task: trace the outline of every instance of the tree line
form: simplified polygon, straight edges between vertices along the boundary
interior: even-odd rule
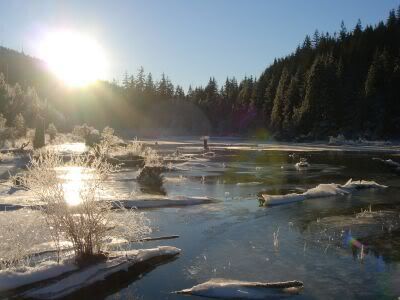
[[[17,78],[24,78],[19,88],[34,96],[31,86],[36,86],[41,99],[47,98],[47,112],[50,106],[52,120],[62,128],[85,122],[100,126],[110,125],[119,128],[153,129],[157,133],[197,134],[244,135],[262,131],[279,139],[317,139],[343,134],[349,138],[363,137],[372,139],[400,137],[400,9],[390,11],[387,20],[363,27],[360,20],[351,31],[342,23],[339,31],[332,34],[315,31],[312,36],[306,36],[303,42],[290,55],[275,60],[258,78],[250,76],[239,81],[234,77],[226,79],[220,86],[212,76],[205,86],[190,86],[186,92],[181,86],[173,84],[165,74],[157,81],[141,67],[135,75],[125,73],[121,82],[100,82],[96,86],[74,91],[56,87],[58,82],[47,74],[39,63],[30,58],[30,73],[21,72],[20,64],[7,64],[9,82],[2,84],[14,85],[18,95]],[[10,103],[19,103],[9,97],[4,101],[0,81],[0,112],[12,119],[17,111]],[[4,47],[0,52],[0,71],[4,72]]]

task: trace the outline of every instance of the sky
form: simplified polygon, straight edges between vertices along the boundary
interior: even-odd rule
[[[71,0],[66,1],[40,0],[0,0],[0,44],[33,56],[40,56],[37,49],[37,43],[46,31],[62,28],[81,32],[94,38],[104,49],[108,61],[107,80],[121,80],[124,72],[136,73],[139,67],[143,66],[146,72],[151,72],[156,80],[164,72],[175,84],[179,84],[186,88],[190,85],[205,85],[213,75],[221,85],[227,76],[240,79],[246,76],[258,76],[273,60],[291,53],[303,41],[306,34],[312,35],[315,30],[332,33],[338,31],[342,19],[349,30],[354,27],[359,18],[363,24],[375,24],[381,20],[386,20],[389,10],[400,6],[400,0],[310,0],[306,1],[288,0],[271,1],[267,0],[124,0],[93,1]]]

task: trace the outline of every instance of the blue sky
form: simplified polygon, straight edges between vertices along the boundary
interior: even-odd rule
[[[109,79],[115,78],[120,79],[125,70],[133,74],[141,65],[157,79],[163,71],[175,82],[187,88],[189,84],[198,85],[206,84],[210,76],[215,76],[220,84],[225,80],[226,76],[235,76],[240,79],[247,75],[259,75],[274,59],[290,53],[304,38],[306,34],[311,34],[316,30],[333,32],[338,30],[342,19],[350,30],[360,17],[362,24],[374,24],[387,18],[388,11],[399,6],[400,0],[341,0],[337,1],[321,0],[298,1],[280,0],[159,0],[125,1],[121,0],[101,1],[4,0],[0,0],[0,43],[4,46],[18,50],[24,49],[25,54],[35,55],[35,43],[44,31],[60,27],[66,27],[94,36],[105,49],[110,63]]]

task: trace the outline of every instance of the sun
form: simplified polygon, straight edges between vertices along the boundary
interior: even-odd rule
[[[61,80],[69,86],[80,87],[87,85],[105,77],[106,69],[106,58],[103,50],[99,43],[94,39],[81,33],[67,30],[48,32],[41,44],[41,55],[51,70]]]

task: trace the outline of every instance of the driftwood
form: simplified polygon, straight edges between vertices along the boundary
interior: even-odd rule
[[[275,297],[279,296],[283,297],[286,294],[297,294],[302,290],[304,285],[303,282],[297,280],[280,282],[251,282],[226,279],[211,279],[211,280],[184,290],[177,291],[174,293],[192,295],[207,297],[229,299],[241,299],[244,291],[246,294],[246,298],[251,299],[251,293],[253,292],[257,294],[257,299],[261,299],[261,293],[264,294],[265,299],[275,296]]]
[[[30,141],[23,143],[19,148],[3,149],[0,150],[0,153],[5,154],[9,153],[18,154],[26,154],[32,152],[29,150],[24,149],[30,144]]]

